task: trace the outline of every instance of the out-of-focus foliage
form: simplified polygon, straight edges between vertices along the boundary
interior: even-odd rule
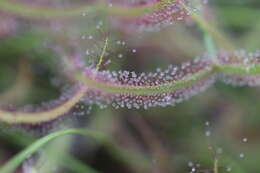
[[[124,109],[115,109],[110,105],[104,109],[97,106],[82,103],[73,108],[69,113],[55,120],[39,124],[26,125],[22,124],[10,125],[1,122],[0,131],[0,165],[4,165],[8,160],[38,139],[56,130],[65,129],[72,127],[89,129],[100,132],[113,142],[109,147],[105,144],[95,142],[92,138],[73,136],[58,138],[42,148],[22,163],[16,172],[41,172],[45,173],[58,172],[98,172],[131,173],[142,172],[182,173],[186,172],[203,173],[212,172],[217,173],[213,163],[221,173],[229,172],[246,173],[259,172],[260,116],[259,87],[234,87],[218,82],[205,92],[175,106],[159,107],[146,110]],[[27,105],[25,110],[34,110],[40,106],[51,108],[59,104],[50,101],[58,98],[74,85],[74,80],[70,73],[66,73],[69,62],[63,60],[70,56],[79,56],[83,58],[86,65],[97,64],[104,48],[105,38],[109,39],[104,58],[100,66],[100,70],[126,70],[138,72],[149,72],[159,68],[164,69],[170,64],[180,64],[203,54],[207,51],[200,28],[201,24],[191,19],[164,27],[158,31],[131,31],[113,20],[114,15],[98,9],[91,10],[71,16],[70,7],[81,6],[85,8],[86,2],[80,1],[57,0],[49,2],[43,0],[35,2],[29,0],[17,1],[13,0],[33,9],[34,5],[48,9],[50,5],[55,8],[64,7],[69,11],[64,11],[64,16],[44,18],[19,14],[14,12],[8,12],[0,7],[0,106],[12,111]],[[242,49],[249,52],[260,49],[260,0],[209,0],[202,13],[203,19],[221,35],[235,49]],[[225,49],[227,44],[210,32],[217,49]],[[123,148],[123,153],[114,149],[118,147]],[[87,1],[87,5],[91,5],[95,1]]]

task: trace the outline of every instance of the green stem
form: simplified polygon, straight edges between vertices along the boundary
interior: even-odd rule
[[[92,88],[103,91],[104,92],[112,94],[122,94],[143,95],[150,95],[167,93],[177,91],[175,90],[183,89],[186,87],[191,86],[201,80],[205,79],[211,75],[217,72],[217,69],[213,67],[214,68],[201,70],[201,71],[185,77],[182,79],[176,81],[170,82],[168,82],[161,84],[153,86],[137,86],[119,85],[111,83],[106,83],[98,81],[95,79],[87,76],[79,72],[75,74],[77,79],[81,82]]]
[[[198,23],[201,30],[202,30],[203,34],[203,38],[205,47],[208,52],[210,56],[210,58],[214,58],[214,59],[218,58],[216,56],[216,51],[217,53],[213,38],[212,37],[208,27],[207,26],[200,23]],[[201,17],[201,20],[203,20],[203,17]],[[205,18],[204,20],[206,20]],[[207,23],[206,21],[205,23]]]
[[[19,3],[17,2],[13,2],[5,0],[1,0],[0,3],[0,9],[6,12],[17,14],[26,17],[37,18],[42,19],[42,18],[65,17],[70,17],[82,15],[82,13],[86,13],[97,12],[99,11],[108,13],[111,15],[123,16],[132,17],[136,17],[144,14],[150,12],[152,12],[161,8],[163,8],[163,5],[169,0],[164,0],[151,4],[143,6],[133,7],[122,7],[117,5],[109,7],[107,3],[103,3],[101,2],[67,8],[59,8],[45,7],[34,5],[34,6],[26,4]],[[172,3],[176,0],[171,0]]]
[[[138,155],[134,155],[134,153],[127,152],[124,150],[116,146],[109,140],[107,138],[105,135],[99,132],[90,130],[82,129],[65,129],[67,130],[63,130],[52,133],[38,140],[25,149],[21,152],[19,153],[10,160],[2,167],[0,169],[0,173],[13,173],[20,164],[38,150],[52,140],[58,137],[69,135],[77,134],[78,135],[89,136],[95,139],[100,143],[104,144],[108,149],[108,150],[118,161],[122,161],[128,164],[136,166],[143,168],[148,168],[150,164],[146,161],[148,160]]]
[[[206,49],[208,52],[211,58],[215,58],[213,59],[217,58],[216,54],[216,50],[215,45],[213,39],[210,34],[207,30],[204,29],[206,28],[202,28],[204,34],[202,35],[204,35],[203,39],[204,37],[204,42]]]
[[[215,158],[214,161],[214,173],[218,173],[218,165],[219,161],[218,158]]]
[[[53,133],[49,134],[49,135],[42,138],[38,140],[31,145],[27,148],[18,154],[6,163],[0,170],[1,173],[10,173],[14,172],[17,167],[27,158],[29,157],[43,146],[52,140],[58,137],[71,134],[77,134],[81,135],[90,136],[100,141],[104,140],[104,136],[101,134],[97,132],[88,130],[76,129],[70,129],[66,130],[60,131]]]
[[[221,32],[211,24],[206,21],[199,15],[195,12],[190,9],[183,3],[181,3],[184,8],[191,13],[190,15],[192,19],[196,22],[204,33],[209,33],[214,37],[215,41],[217,41],[222,44],[222,46],[229,50],[234,50],[233,44],[221,34]],[[205,39],[210,41],[210,39],[207,38]],[[214,45],[213,43],[212,45]]]

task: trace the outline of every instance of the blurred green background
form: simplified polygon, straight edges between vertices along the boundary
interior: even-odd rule
[[[260,132],[260,104],[259,99],[260,87],[233,87],[217,82],[214,86],[202,93],[186,101],[175,106],[145,110],[114,109],[110,106],[102,110],[94,104],[89,114],[79,115],[76,110],[69,115],[53,122],[36,125],[9,125],[2,123],[0,127],[0,165],[4,164],[10,158],[34,141],[55,129],[62,129],[70,127],[78,127],[101,131],[125,151],[134,157],[120,157],[120,153],[114,152],[113,148],[109,147],[92,139],[78,136],[62,137],[50,143],[36,154],[26,160],[16,172],[41,172],[45,173],[54,172],[81,172],[130,173],[135,172],[172,173],[188,173],[192,171],[198,173],[213,173],[214,163],[218,159],[219,173],[231,172],[238,173],[255,173],[260,172]],[[180,22],[156,32],[145,32],[132,35],[125,33],[116,27],[111,26],[109,16],[100,13],[67,18],[37,19],[19,16],[18,14],[10,14],[0,9],[0,105],[5,106],[14,105],[20,107],[24,105],[39,106],[44,102],[57,98],[68,87],[72,85],[71,81],[66,75],[62,66],[62,56],[71,51],[65,47],[69,45],[75,46],[74,50],[78,54],[85,57],[87,63],[96,63],[101,51],[105,36],[109,34],[109,54],[104,58],[107,64],[101,68],[115,70],[124,69],[138,72],[153,71],[158,67],[164,68],[169,64],[179,64],[201,55],[206,51],[201,34],[196,23],[187,25]],[[248,51],[254,51],[260,48],[260,0],[211,0],[206,8],[209,23],[214,27],[238,49],[244,49]],[[118,41],[126,41],[126,46],[118,45]],[[101,29],[97,29],[97,24],[102,21]],[[141,160],[135,160],[135,155],[141,156]],[[82,104],[85,109],[89,109],[89,105]],[[223,48],[221,44],[216,44],[217,48]],[[133,48],[138,52],[132,53]],[[93,35],[93,39],[88,38]],[[79,1],[74,3],[83,3]]]

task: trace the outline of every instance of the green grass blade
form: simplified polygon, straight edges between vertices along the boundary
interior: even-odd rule
[[[10,160],[1,168],[0,169],[0,173],[10,173],[14,172],[17,167],[26,159],[31,155],[37,151],[42,147],[52,140],[58,137],[60,137],[66,135],[78,134],[79,135],[89,136],[94,138],[97,140],[102,141],[104,138],[104,136],[97,132],[89,130],[83,129],[66,129],[68,130],[64,130],[52,133],[38,140],[25,149]]]

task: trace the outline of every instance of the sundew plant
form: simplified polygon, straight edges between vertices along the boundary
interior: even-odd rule
[[[255,0],[78,0],[0,0],[0,169],[0,173],[161,173],[246,173],[259,172],[260,141],[259,126],[260,103],[259,99],[260,85],[260,2]]]

